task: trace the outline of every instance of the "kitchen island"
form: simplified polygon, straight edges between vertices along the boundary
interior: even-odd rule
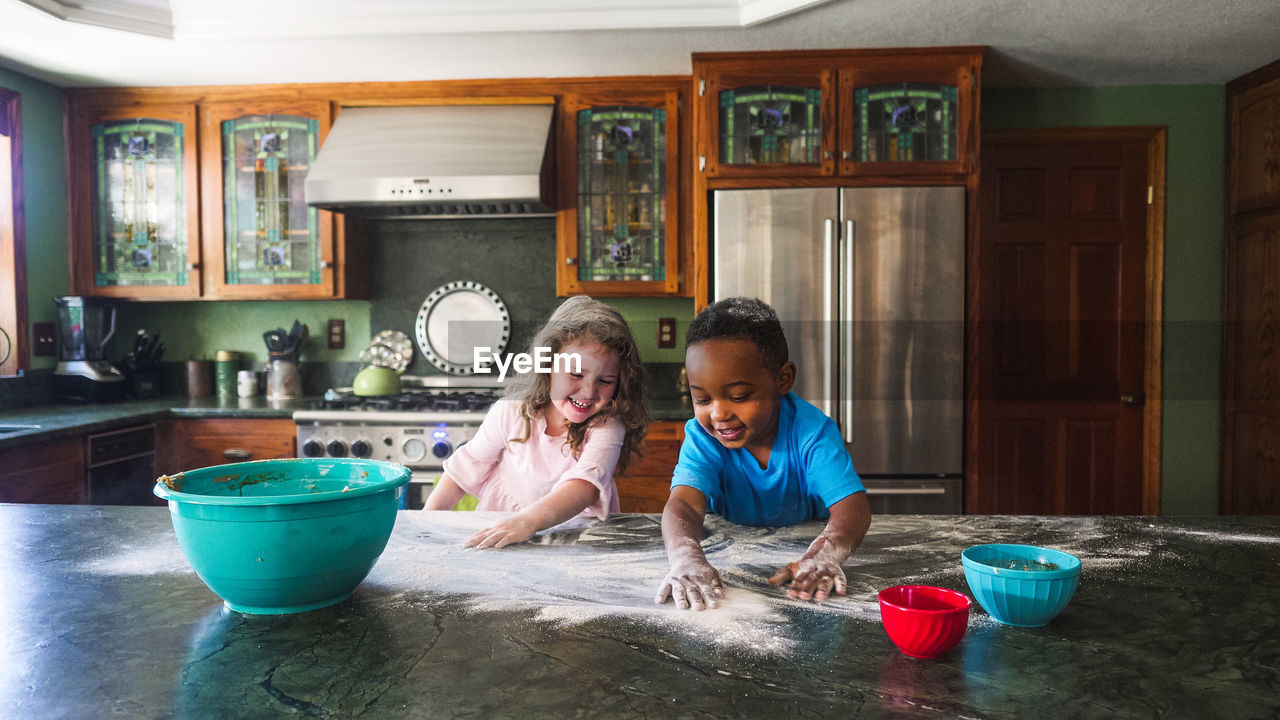
[[[226,610],[185,563],[164,508],[0,504],[0,707],[20,718],[128,717],[601,718],[887,717],[966,718],[1276,718],[1280,699],[1280,518],[877,516],[862,548],[846,566],[850,594],[819,606],[792,600],[764,582],[777,566],[797,557],[821,525],[776,529],[740,527],[711,518],[703,546],[730,588],[723,608],[697,613],[651,602],[665,567],[657,515],[619,515],[602,524],[573,521],[512,549],[480,551],[462,549],[462,540],[493,517],[489,514],[402,511],[382,559],[351,599],[329,608],[295,615],[249,616]],[[1067,608],[1046,628],[1024,629],[999,625],[975,603],[968,632],[958,647],[940,660],[909,659],[889,642],[879,622],[876,591],[897,584],[933,584],[968,592],[958,556],[964,547],[985,542],[1020,542],[1054,547],[1076,554],[1084,562],[1080,588]]]

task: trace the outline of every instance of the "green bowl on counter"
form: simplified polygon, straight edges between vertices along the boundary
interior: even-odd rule
[[[167,500],[177,540],[192,567],[203,582],[233,610],[253,614],[279,614],[300,612],[330,606],[350,597],[375,564],[384,549],[395,522],[399,499],[410,479],[410,469],[393,463],[351,458],[287,458],[213,466],[160,477],[153,494]]]

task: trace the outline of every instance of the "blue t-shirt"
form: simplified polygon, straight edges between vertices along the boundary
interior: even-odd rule
[[[708,498],[708,510],[740,525],[780,526],[829,517],[829,506],[864,489],[834,421],[813,405],[790,392],[781,399],[779,421],[767,468],[763,469],[746,448],[727,449],[694,419],[689,420],[671,486],[689,486],[702,492]]]

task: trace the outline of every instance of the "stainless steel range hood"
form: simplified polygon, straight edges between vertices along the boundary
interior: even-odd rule
[[[382,218],[455,218],[553,215],[551,154],[548,145],[553,107],[549,105],[462,105],[448,106],[346,107],[337,117],[305,180],[305,198],[309,205],[353,215]]]

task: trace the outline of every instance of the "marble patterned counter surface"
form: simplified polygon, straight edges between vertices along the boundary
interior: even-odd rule
[[[769,529],[737,527],[712,518],[703,545],[730,587],[721,609],[697,613],[651,602],[665,567],[657,516],[620,515],[604,523],[575,523],[543,533],[531,543],[503,550],[462,549],[461,541],[493,516],[479,513],[401,512],[386,552],[352,599],[329,608],[290,616],[247,616],[226,610],[186,565],[164,508],[0,505],[0,706],[14,717],[67,718],[101,717],[618,718],[1233,718],[1277,718],[1280,700],[1280,518],[1095,518],[884,516],[875,518],[863,547],[848,564],[849,595],[818,606],[791,600],[764,582],[777,566],[796,557],[820,526]],[[999,625],[975,604],[967,636],[941,660],[910,659],[890,644],[879,622],[876,591],[895,584],[932,584],[968,592],[958,556],[964,547],[985,542],[1020,542],[1056,547],[1082,558],[1083,577],[1073,602],[1047,628],[1021,629]]]

